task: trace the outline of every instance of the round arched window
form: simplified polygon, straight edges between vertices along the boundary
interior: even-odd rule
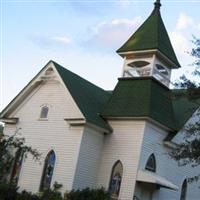
[[[119,194],[121,185],[123,171],[123,167],[121,161],[117,161],[114,165],[112,169],[110,181],[109,187],[109,191],[111,195],[112,199],[118,199]]]
[[[43,173],[41,182],[40,189],[41,191],[45,189],[49,189],[51,185],[51,182],[53,174],[56,158],[55,152],[52,150],[51,150],[46,157],[44,165]]]

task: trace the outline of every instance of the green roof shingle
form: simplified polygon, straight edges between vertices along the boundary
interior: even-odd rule
[[[113,92],[113,94],[110,99],[105,106],[101,113],[102,116],[106,118],[131,117],[148,117],[160,123],[173,130],[177,129],[174,117],[173,108],[171,99],[170,90],[164,86],[160,84],[157,80],[151,77],[144,77],[142,78],[121,78],[118,83]]]
[[[123,44],[122,47],[117,50],[118,53],[120,53],[132,51],[149,50],[156,49],[163,53],[169,59],[178,67],[180,67],[180,65],[175,54],[166,29],[161,16],[159,8],[155,6],[154,10],[148,18],[128,40],[128,41]]]
[[[200,99],[192,100],[187,97],[187,90],[185,89],[176,89],[172,90],[172,100],[174,112],[175,117],[178,129],[180,130],[190,118],[193,114],[198,108],[200,104]]]
[[[99,114],[102,108],[108,100],[111,94],[101,88],[96,86],[88,81],[84,79],[72,72],[64,68],[58,64],[54,62],[53,62],[56,68],[67,88],[72,96],[74,100],[85,117],[87,122],[91,123],[104,129],[105,129],[110,132],[112,131],[111,127],[109,125]]]

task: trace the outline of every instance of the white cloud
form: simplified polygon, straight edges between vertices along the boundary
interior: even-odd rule
[[[134,2],[130,0],[120,0],[116,1],[117,5],[122,6],[120,7],[127,8],[129,5],[130,7],[131,2],[132,3]]]
[[[63,44],[67,44],[71,43],[71,39],[67,37],[51,37],[50,39],[56,42]]]
[[[200,24],[195,19],[190,16],[189,16],[184,13],[180,13],[179,17],[178,17],[176,25],[173,31],[169,34],[176,53],[180,56],[185,57],[183,56],[187,57],[190,55],[186,52],[190,52],[192,48],[192,44],[191,39],[192,41],[192,35],[199,37]]]
[[[131,20],[129,19],[115,19],[109,22],[102,22],[92,29],[93,30],[93,34],[89,40],[87,42],[88,45],[94,45],[100,47],[113,48],[120,47],[130,36],[136,29],[140,25],[142,21],[141,17],[135,17],[135,18]]]
[[[176,27],[178,29],[176,30],[181,30],[191,27],[195,26],[195,22],[192,17],[189,16],[183,13],[182,12],[179,16]]]
[[[31,36],[33,37],[31,38],[34,43],[42,47],[47,47],[54,46],[54,47],[58,46],[60,47],[61,45],[64,46],[68,45],[72,43],[72,41],[69,37],[63,36],[49,36],[33,35],[35,36]]]
[[[180,55],[187,55],[188,53],[191,49],[191,44],[189,40],[188,42],[188,38],[182,33],[177,31],[174,31],[169,34],[171,41],[172,44],[176,53]]]
[[[200,31],[200,22],[197,26],[198,31]]]

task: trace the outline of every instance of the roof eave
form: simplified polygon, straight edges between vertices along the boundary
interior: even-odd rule
[[[152,54],[154,53],[158,55],[167,63],[171,66],[173,66],[170,68],[175,69],[177,69],[181,67],[179,63],[176,63],[174,62],[170,59],[158,49],[149,49],[147,50],[138,50],[128,51],[124,52],[118,51],[117,52],[120,56],[124,58],[125,57],[128,55],[132,54],[134,55],[138,55],[146,53]]]
[[[154,124],[166,130],[166,131],[170,131],[172,133],[176,133],[177,131],[176,129],[163,124],[159,122],[148,116],[135,117],[133,116],[134,117],[118,116],[109,116],[103,115],[105,119],[110,120],[145,120]]]

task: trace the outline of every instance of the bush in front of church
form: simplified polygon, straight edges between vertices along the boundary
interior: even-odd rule
[[[18,188],[14,185],[13,184],[9,184],[1,182],[0,183],[0,200],[15,200],[17,196],[17,192]]]
[[[105,191],[103,188],[97,189],[93,189],[85,188],[87,189],[79,190],[73,190],[69,192],[65,193],[64,198],[64,200],[111,200],[111,198],[109,192]]]
[[[5,183],[0,182],[0,200],[111,200],[109,192],[108,192],[102,188],[98,189],[91,189],[87,188],[82,190],[73,190],[64,194],[64,198],[62,195],[58,188],[55,189],[55,183],[53,189],[49,189],[45,190],[39,194],[33,194],[30,192],[25,191],[25,190],[21,192],[18,192],[18,188],[16,185],[8,183],[3,182]]]

